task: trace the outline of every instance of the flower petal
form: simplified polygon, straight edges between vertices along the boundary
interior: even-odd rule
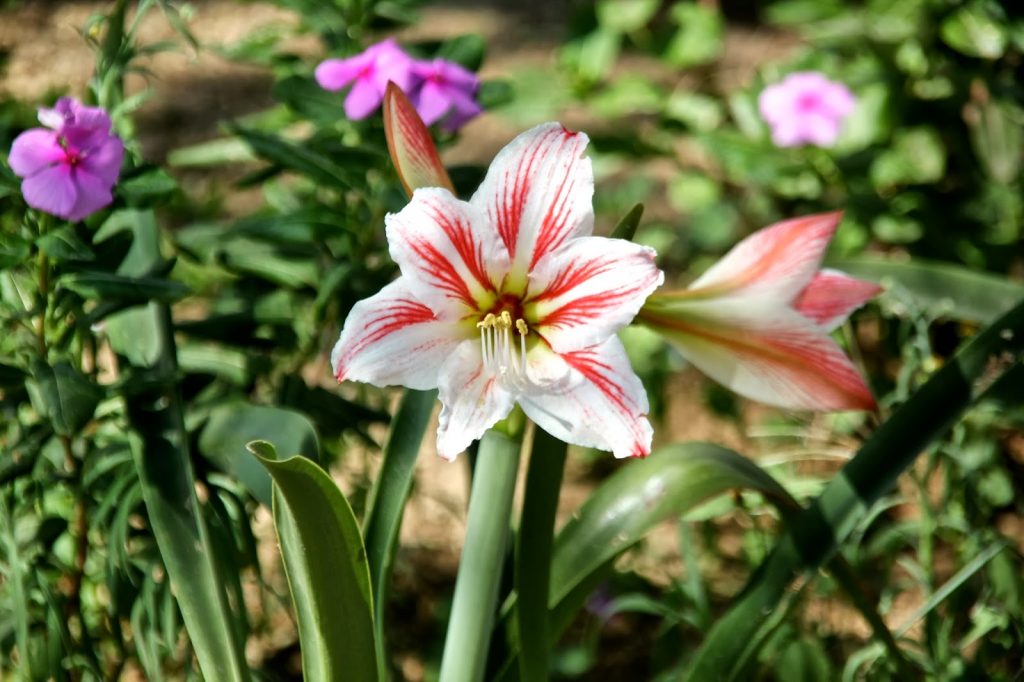
[[[565,354],[548,351],[539,359],[540,349],[531,352],[531,372],[564,376],[560,381],[545,384],[536,390],[529,390],[518,399],[526,415],[551,435],[569,443],[613,452],[616,457],[645,456],[650,453],[653,430],[646,416],[649,406],[645,390],[631,367],[622,344],[617,337],[613,336],[599,345]]]
[[[655,264],[656,253],[653,249],[623,240],[594,237],[582,237],[569,241],[540,260],[530,274],[527,303],[528,317],[535,320],[538,331],[556,352],[562,353],[592,346],[603,341],[634,318],[646,299],[664,281],[664,275]]]
[[[14,173],[21,177],[28,177],[64,159],[65,154],[58,142],[56,133],[50,130],[35,128],[26,131],[17,136],[13,142],[8,160],[10,166]]]
[[[43,170],[25,179],[22,183],[21,189],[26,202],[30,206],[59,217],[67,219],[75,205],[78,197],[78,193],[70,173],[70,169],[67,165],[59,164]]]
[[[439,375],[439,397],[442,403],[437,436],[437,449],[440,456],[450,461],[467,448],[471,442],[482,437],[486,430],[508,415],[515,402],[514,396],[502,387],[494,375],[484,371],[479,344],[474,341],[468,341],[458,346],[441,368]]]
[[[664,336],[681,354],[703,372],[728,388],[750,399],[784,408],[821,410],[874,409],[875,402],[863,379],[837,344],[814,322],[789,309],[740,310],[729,301],[723,300],[690,301],[667,316],[664,311],[645,308],[639,318]]]
[[[87,170],[108,185],[108,189],[116,183],[119,175],[124,153],[123,143],[116,137],[110,136],[91,149],[81,162],[79,167]]]
[[[406,279],[400,277],[373,296],[357,303],[349,313],[339,339],[331,354],[331,362],[335,377],[340,381],[351,380],[367,382],[379,386],[400,385],[419,390],[437,387],[439,368],[466,336],[454,321],[440,319],[411,292]]]
[[[487,297],[493,296],[495,285],[507,270],[507,255],[497,235],[486,233],[486,223],[471,204],[458,200],[446,189],[422,188],[414,191],[411,201],[398,213],[385,216],[386,232],[392,258],[397,263],[416,297],[437,312],[448,311],[458,316],[490,307]]]
[[[455,132],[470,120],[482,113],[483,109],[481,105],[476,102],[473,96],[464,91],[459,90],[455,90],[450,92],[452,103],[452,107],[448,114],[441,122],[441,127],[448,132]]]
[[[824,269],[817,273],[808,286],[800,293],[794,304],[795,309],[804,316],[814,321],[827,331],[831,331],[840,325],[851,313],[883,290],[878,284],[854,278],[836,270]]]
[[[71,221],[80,221],[113,202],[113,196],[111,190],[111,184],[80,166],[71,171],[71,178],[77,190],[76,201],[65,217]]]
[[[428,129],[403,91],[395,83],[389,83],[384,97],[384,115],[385,131],[389,152],[400,179],[410,197],[414,190],[421,187],[439,187],[447,189],[454,194],[454,188],[441,160]]]
[[[382,94],[370,80],[365,78],[357,78],[354,83],[344,102],[344,109],[347,117],[352,120],[361,120],[370,115],[380,104],[382,100]]]
[[[818,270],[824,253],[841,219],[841,211],[802,217],[781,222],[762,229],[745,238],[689,287],[689,294],[694,296],[736,294],[788,304],[808,285]]]
[[[446,88],[427,80],[416,94],[416,109],[425,124],[429,126],[441,119],[451,106],[451,101]]]
[[[317,82],[323,89],[331,91],[338,91],[353,82],[371,61],[361,54],[344,59],[333,58],[325,60],[316,67],[314,75]]]
[[[483,182],[470,201],[487,216],[512,256],[514,277],[522,278],[547,253],[556,249],[571,238],[591,234],[593,227],[593,175],[590,158],[583,156],[588,140],[585,134],[571,132],[557,123],[546,123],[522,133],[501,151],[493,161]]]

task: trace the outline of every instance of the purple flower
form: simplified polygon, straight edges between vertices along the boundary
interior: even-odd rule
[[[316,68],[315,77],[319,85],[327,90],[337,91],[351,84],[351,89],[344,102],[345,113],[349,119],[358,120],[365,118],[381,105],[388,81],[392,81],[407,93],[413,81],[412,68],[413,61],[391,38],[371,46],[359,54],[345,59],[326,59]]]
[[[790,74],[780,82],[764,88],[759,97],[759,107],[762,118],[771,126],[773,142],[780,147],[791,147],[803,144],[811,144],[821,147],[830,147],[835,143],[840,133],[843,122],[854,110],[856,103],[854,95],[844,84],[830,80],[819,72],[797,72]]]
[[[482,112],[482,108],[474,99],[479,86],[479,80],[475,74],[456,63],[439,58],[431,61],[418,61],[413,64],[413,74],[422,82],[411,98],[417,110],[424,122],[429,125],[439,121],[446,130],[454,131]]]
[[[112,189],[118,178],[124,150],[122,141],[111,132],[112,124],[110,117],[103,109],[85,106],[73,98],[59,99],[53,109],[40,108],[38,118],[48,128],[33,128],[22,133],[14,140],[8,162],[13,171],[22,178],[22,193],[29,206],[71,221],[80,220],[113,202]]]

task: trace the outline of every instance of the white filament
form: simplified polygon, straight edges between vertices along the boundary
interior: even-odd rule
[[[528,381],[526,351],[526,338],[529,330],[524,320],[516,319],[514,325],[509,311],[503,311],[499,316],[489,313],[477,325],[481,333],[481,352],[484,369],[504,383],[511,385],[522,385]],[[513,338],[513,326],[520,337],[518,353],[515,352]]]

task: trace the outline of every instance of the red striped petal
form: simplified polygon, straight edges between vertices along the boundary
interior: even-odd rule
[[[380,386],[397,385],[423,390],[437,387],[439,368],[466,334],[455,321],[439,319],[432,310],[419,301],[409,288],[406,278],[399,278],[370,298],[357,303],[350,313],[331,357],[333,371],[338,381],[351,380],[367,382]]]
[[[602,344],[570,353],[558,354],[538,348],[531,352],[530,371],[535,381],[541,377],[555,379],[550,381],[541,381],[518,399],[528,417],[551,435],[572,444],[612,451],[616,457],[645,456],[650,453],[653,431],[647,417],[649,406],[645,390],[632,368],[621,343],[616,336],[611,336]]]
[[[447,189],[454,194],[454,187],[443,165],[429,131],[405,93],[394,82],[389,82],[384,96],[383,111],[386,137],[389,152],[401,181],[410,197],[415,189],[423,187],[439,187]]]
[[[546,254],[556,249],[571,238],[591,234],[593,226],[593,175],[590,160],[583,155],[589,139],[585,134],[572,132],[557,123],[548,123],[536,127],[520,135],[502,150],[492,163],[483,182],[470,201],[488,217],[512,257],[514,276],[523,277]]]
[[[481,438],[486,430],[508,415],[514,404],[514,396],[502,386],[495,376],[484,371],[478,342],[470,341],[458,346],[445,363],[440,374],[439,397],[443,407],[439,417],[437,440],[438,454],[445,459],[452,460],[475,440]]]
[[[765,310],[758,316],[730,317],[729,305],[721,301],[702,301],[668,310],[656,304],[641,311],[638,318],[661,334],[691,362],[707,375],[739,394],[756,401],[785,408],[827,411],[849,409],[874,410],[875,401],[862,377],[837,344],[816,324],[790,309]]]
[[[689,289],[693,295],[716,295],[744,291],[775,299],[788,304],[809,284],[819,268],[824,253],[841,219],[840,211],[797,218],[774,224],[752,234],[743,240],[692,284]]]
[[[656,267],[654,250],[622,240],[615,240],[598,237],[583,237],[572,240],[540,261],[531,272],[526,307],[527,315],[554,350],[561,353],[591,346],[602,341],[632,320],[646,299],[663,281],[665,275]]]
[[[817,273],[808,286],[800,293],[794,304],[795,309],[806,317],[813,320],[827,330],[831,330],[839,326],[853,311],[884,290],[878,284],[854,278],[838,271],[825,269]]]

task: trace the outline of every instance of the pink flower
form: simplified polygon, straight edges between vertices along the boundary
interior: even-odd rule
[[[640,320],[659,332],[699,369],[735,392],[757,401],[783,407],[821,410],[874,409],[874,399],[857,370],[829,335],[852,311],[880,292],[879,286],[830,270],[819,270],[821,258],[841,219],[840,212],[803,217],[775,224],[748,236],[685,290],[652,295],[639,314]]]
[[[394,81],[403,91],[408,91],[412,84],[412,69],[413,61],[397,44],[392,38],[371,46],[358,55],[344,59],[326,59],[316,68],[315,77],[319,85],[327,90],[337,91],[351,84],[351,89],[344,102],[346,116],[354,121],[365,118],[380,106],[388,81]]]
[[[417,110],[426,125],[441,121],[444,128],[453,132],[483,111],[474,98],[479,87],[479,80],[474,73],[453,62],[442,59],[435,59],[431,61],[418,61],[413,64],[413,74],[422,81],[413,94],[413,100]]]
[[[39,109],[39,120],[48,128],[33,128],[22,133],[14,140],[9,157],[10,168],[22,179],[22,195],[31,207],[71,221],[81,220],[113,202],[112,189],[118,178],[124,150],[121,140],[111,132],[112,121],[102,108],[88,107],[71,98],[60,98],[53,109]]]
[[[798,146],[805,143],[823,147],[830,147],[835,143],[841,131],[842,124],[855,108],[856,100],[853,94],[844,84],[832,81],[819,72],[799,72],[790,74],[780,82],[765,88],[759,96],[759,107],[762,118],[771,126],[773,142],[780,147]]]
[[[550,122],[521,134],[498,154],[478,191],[465,203],[443,188],[417,188],[403,211],[386,217],[386,237],[402,275],[376,295],[354,305],[331,357],[336,378],[420,389],[438,388],[442,405],[437,440],[438,454],[450,460],[507,414],[517,402],[531,419],[551,434],[570,443],[610,450],[618,457],[647,455],[653,433],[647,418],[648,400],[615,332],[629,322],[663,278],[652,249],[627,242],[593,236],[593,177],[590,159],[584,156],[587,137]]]

